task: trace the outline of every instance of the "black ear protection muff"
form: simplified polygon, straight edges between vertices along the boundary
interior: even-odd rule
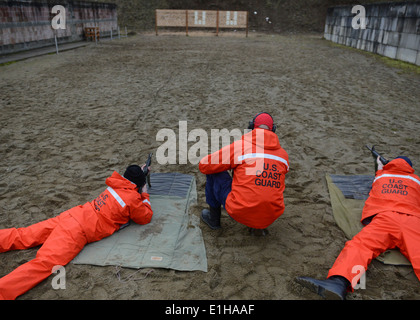
[[[259,113],[254,117],[252,121],[249,121],[248,129],[253,130],[255,126],[254,123],[256,118],[261,114],[268,114],[273,120],[273,126],[271,131],[274,132],[275,132],[277,127],[276,126],[274,123],[274,119],[273,118],[269,113],[265,112],[260,112],[262,113]]]

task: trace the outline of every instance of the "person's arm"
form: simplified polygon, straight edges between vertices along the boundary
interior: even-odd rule
[[[234,162],[234,142],[213,153],[204,157],[204,158],[200,160],[199,165],[199,169],[201,173],[206,174],[212,174],[221,172],[226,171],[232,169],[237,166]]]
[[[378,168],[377,166],[377,171],[382,170],[383,170],[383,165],[381,161],[380,160],[380,156],[378,156],[377,158],[377,162]]]
[[[141,192],[140,197],[137,202],[130,206],[130,217],[135,223],[140,224],[142,225],[147,224],[151,221],[153,214],[153,209],[152,211],[149,195],[147,192]]]

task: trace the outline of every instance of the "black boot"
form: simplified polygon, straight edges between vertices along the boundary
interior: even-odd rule
[[[330,300],[346,300],[347,289],[351,283],[347,279],[341,276],[333,276],[325,280],[317,280],[312,278],[306,277],[297,277],[296,280],[298,283],[324,298]]]
[[[221,228],[220,222],[221,212],[221,207],[215,208],[210,206],[209,209],[204,209],[202,212],[201,217],[204,222],[212,229],[215,230]]]

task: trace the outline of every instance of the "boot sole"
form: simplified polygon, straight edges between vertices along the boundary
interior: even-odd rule
[[[341,296],[336,293],[314,283],[305,279],[301,278],[296,278],[295,281],[312,292],[317,294],[323,298],[327,300],[344,300]]]

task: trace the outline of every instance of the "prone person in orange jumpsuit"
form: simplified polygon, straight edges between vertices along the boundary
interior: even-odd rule
[[[138,224],[146,224],[150,222],[153,214],[145,181],[146,177],[142,169],[136,165],[130,165],[126,170],[123,176],[116,172],[106,179],[107,188],[94,200],[66,211],[57,216],[24,228],[10,228],[0,230],[0,252],[34,247],[42,244],[34,259],[20,266],[10,273],[0,279],[0,299],[12,300],[26,292],[51,275],[54,268],[64,266],[70,262],[83,248],[88,243],[100,240],[111,235],[131,220]]]
[[[411,160],[403,155],[383,165],[377,157],[378,168],[369,196],[365,203],[362,213],[361,221],[364,226],[362,230],[349,241],[345,245],[329,272],[326,280],[319,280],[307,277],[297,277],[296,281],[305,287],[327,299],[345,299],[348,292],[352,292],[361,276],[366,270],[371,261],[387,249],[399,248],[400,252],[411,262],[416,276],[420,281],[420,178],[414,172]]]
[[[248,226],[251,233],[257,235],[265,235],[267,227],[283,214],[285,208],[283,194],[285,187],[285,175],[289,170],[288,154],[280,145],[278,137],[275,133],[276,127],[270,114],[263,112],[256,115],[247,128],[252,130],[245,134],[238,140],[207,156],[200,160],[199,169],[206,177],[206,185],[205,189],[206,201],[209,205],[209,209],[203,209],[201,219],[212,229],[220,229],[221,206],[223,205],[230,217],[242,224]],[[232,170],[233,179],[227,170]]]

